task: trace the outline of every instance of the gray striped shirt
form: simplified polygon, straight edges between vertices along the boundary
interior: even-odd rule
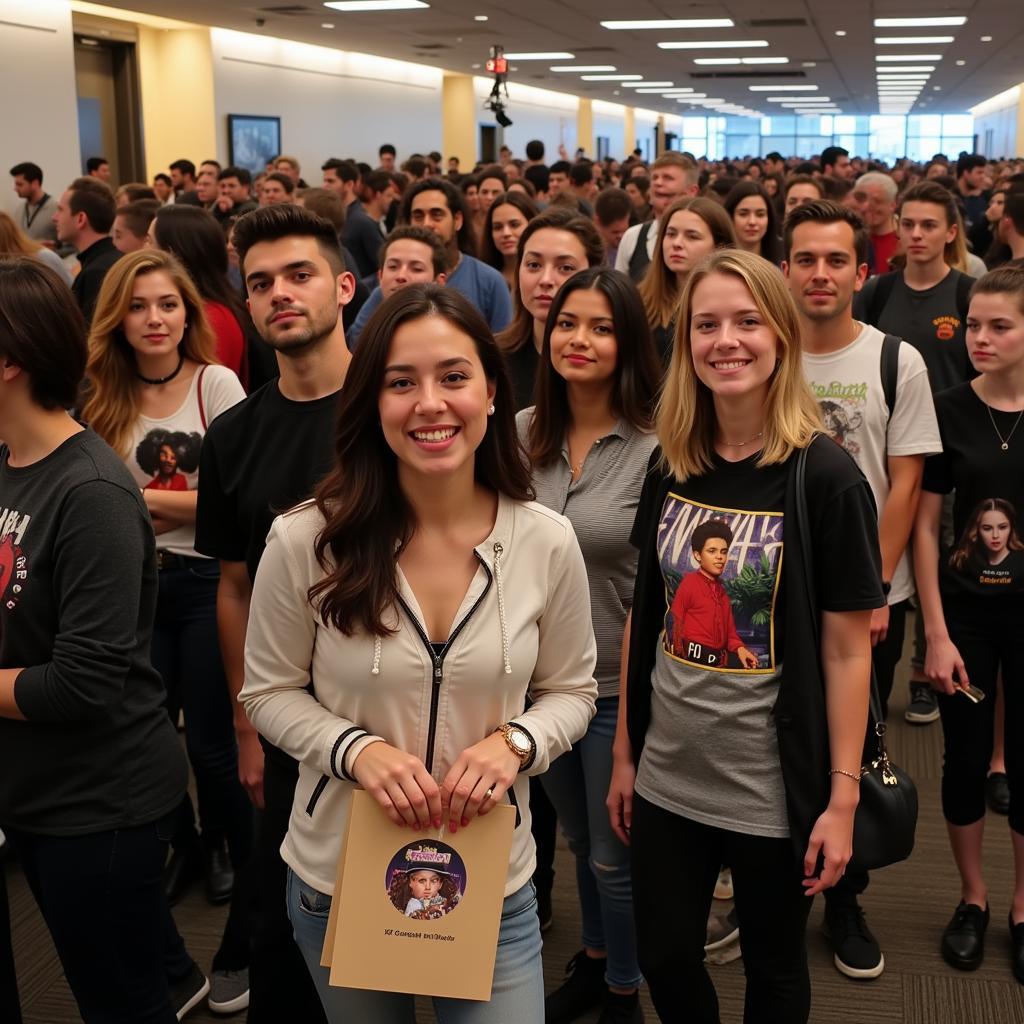
[[[649,461],[657,440],[653,433],[643,433],[621,419],[608,434],[597,440],[587,456],[580,479],[573,483],[567,443],[562,446],[561,457],[546,466],[533,468],[533,482],[538,502],[570,519],[586,562],[597,651],[595,674],[601,699],[619,694],[619,672],[624,623],[632,603],[638,552],[628,543]],[[517,414],[518,432],[525,441],[534,410],[532,406]]]

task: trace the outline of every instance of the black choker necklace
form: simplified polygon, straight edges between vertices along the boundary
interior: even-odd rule
[[[180,372],[184,363],[184,355],[179,355],[179,361],[175,369],[169,374],[163,377],[157,378],[149,378],[140,373],[136,369],[136,375],[140,380],[149,385],[160,385],[168,382],[175,378]]]

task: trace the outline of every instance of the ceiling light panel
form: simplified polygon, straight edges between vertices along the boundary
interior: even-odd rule
[[[942,59],[943,54],[904,54],[898,55],[880,54],[875,57],[876,62],[923,62],[938,61]]]
[[[642,75],[602,74],[597,75],[582,75],[580,76],[583,81],[642,81]]]
[[[670,50],[685,49],[719,49],[742,48],[760,48],[769,46],[769,42],[765,40],[717,40],[715,41],[676,41],[660,42],[656,45],[662,49]]]
[[[610,65],[564,65],[560,66],[553,66],[549,70],[556,73],[584,73],[607,72],[613,72],[617,71],[616,66]]]
[[[923,27],[951,27],[964,25],[968,19],[964,16],[941,16],[935,17],[874,18],[874,28]]]
[[[910,73],[925,72],[930,73],[936,70],[935,65],[896,65],[894,66],[888,66],[876,69],[880,73]]]
[[[518,61],[537,60],[571,60],[575,58],[574,53],[564,52],[529,52],[513,53],[505,52],[504,57],[508,60]]]
[[[647,81],[641,80],[639,81],[626,83],[629,88],[649,87],[650,88],[670,88],[675,84],[670,81]]]
[[[954,36],[921,36],[919,37],[876,37],[874,41],[876,45],[915,45],[938,44],[947,44],[954,41]]]
[[[784,85],[757,85],[748,87],[750,91],[761,92],[775,92],[788,91],[792,92],[817,91],[819,87],[816,85],[795,84],[791,85],[782,84]]]
[[[330,2],[325,2],[323,6],[342,12],[376,12],[402,10],[423,9],[429,8],[430,5],[422,0],[330,0]]]
[[[726,28],[734,27],[734,22],[726,17],[717,19],[637,20],[601,21],[601,26],[610,30],[666,30],[689,29]]]

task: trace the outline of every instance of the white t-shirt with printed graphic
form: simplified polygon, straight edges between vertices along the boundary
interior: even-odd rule
[[[869,482],[880,516],[890,490],[886,456],[926,455],[941,452],[942,446],[926,366],[919,352],[907,342],[900,345],[894,412],[890,423],[881,376],[881,354],[884,334],[875,327],[864,324],[856,339],[844,348],[827,354],[802,353],[805,375],[822,410],[827,432],[852,456]],[[888,601],[892,605],[907,598],[915,591],[906,550],[901,557],[893,577]]]
[[[140,416],[133,432],[127,464],[139,487],[181,491],[194,490],[198,487],[198,471],[201,448],[208,424],[219,415],[245,398],[245,393],[235,373],[224,366],[211,364],[196,369],[184,402],[173,414],[163,418]],[[159,548],[180,556],[202,558],[194,549],[195,524],[187,524],[158,535],[156,539]]]

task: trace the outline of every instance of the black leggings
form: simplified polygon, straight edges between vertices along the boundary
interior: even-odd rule
[[[1024,834],[1024,705],[1021,689],[1024,683],[1024,600],[993,597],[987,600],[943,602],[949,636],[963,659],[971,684],[985,692],[987,698],[977,705],[961,694],[938,695],[945,745],[942,787],[943,815],[951,825],[966,826],[981,820],[985,814],[985,789],[993,742],[997,679],[1001,667],[1005,702],[1005,756],[1010,795],[1009,826],[1016,832]]]
[[[806,924],[812,901],[802,893],[801,870],[790,839],[752,836],[697,823],[657,807],[638,795],[634,795],[631,840],[633,892],[640,969],[648,984],[652,1000],[663,1024],[719,1024],[718,998],[703,961],[707,921],[719,868],[723,863],[731,866],[747,985],[744,1018],[745,1024],[805,1024],[810,1014],[810,986],[805,943]]]

